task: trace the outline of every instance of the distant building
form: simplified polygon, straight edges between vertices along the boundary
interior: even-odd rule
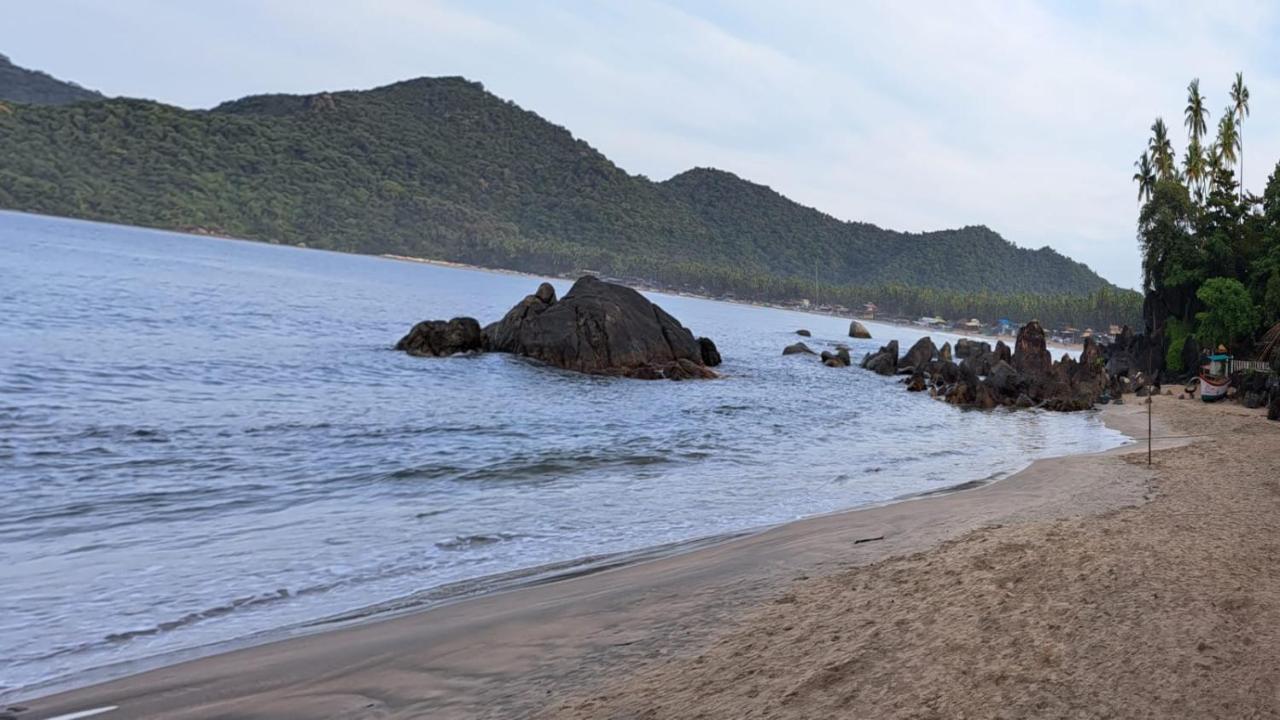
[[[867,318],[874,318],[878,309],[876,303],[868,302],[863,305],[862,315]]]

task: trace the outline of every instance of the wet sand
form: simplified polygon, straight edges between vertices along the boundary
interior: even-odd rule
[[[1145,446],[1039,461],[1005,481],[970,490],[804,520],[701,549],[564,580],[487,595],[423,611],[208,657],[25,703],[24,720],[113,706],[102,718],[198,718],[747,717],[987,717],[1041,715],[1134,715],[1106,690],[1131,693],[1132,702],[1168,712],[1234,699],[1236,708],[1259,707],[1244,690],[1212,693],[1219,685],[1180,684],[1172,674],[1151,685],[1153,672],[1201,673],[1214,681],[1228,678],[1195,663],[1227,656],[1236,672],[1257,671],[1268,693],[1280,685],[1280,662],[1261,667],[1263,643],[1242,644],[1278,606],[1254,590],[1279,546],[1257,522],[1269,504],[1280,514],[1280,430],[1253,411],[1158,397],[1156,435],[1177,435],[1212,414],[1218,427],[1238,428],[1241,435],[1205,451],[1184,439],[1158,440],[1155,469],[1145,466]],[[1146,435],[1145,407],[1132,400],[1102,411],[1108,424],[1134,437]],[[1195,687],[1203,704],[1155,704],[1159,697]],[[1233,520],[1242,508],[1256,523],[1238,534]]]

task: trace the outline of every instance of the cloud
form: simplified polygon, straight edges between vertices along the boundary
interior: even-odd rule
[[[1024,247],[1048,245],[1088,264],[1120,285],[1136,286],[1139,278],[1132,165],[1157,114],[1179,129],[1186,83],[1200,76],[1216,118],[1235,70],[1244,70],[1256,112],[1245,124],[1246,182],[1257,193],[1280,156],[1280,129],[1268,104],[1280,95],[1277,10],[1268,3],[1070,2],[985,1],[905,3],[741,0],[526,3],[449,0],[371,0],[365,3],[231,0],[213,6],[140,0],[107,4],[72,0],[46,0],[9,9],[14,59],[112,93],[147,96],[198,108],[253,92],[369,87],[419,75],[463,75],[573,131],[629,171],[661,180],[695,165],[723,167],[841,218],[915,231],[984,223]]]

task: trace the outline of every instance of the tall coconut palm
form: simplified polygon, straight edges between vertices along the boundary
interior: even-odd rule
[[[1218,127],[1217,144],[1226,168],[1232,168],[1237,161],[1240,144],[1233,108],[1228,107],[1227,112],[1220,120]]]
[[[1243,118],[1249,115],[1249,89],[1243,84],[1242,72],[1237,72],[1230,93],[1238,127],[1238,136],[1240,172],[1240,197],[1242,203],[1244,194],[1243,135]]]
[[[1153,163],[1160,179],[1168,179],[1174,177],[1176,171],[1173,151],[1166,124],[1161,117],[1157,117],[1151,128],[1152,136],[1149,142],[1149,152]]]
[[[1148,153],[1144,151],[1134,165],[1136,169],[1132,179],[1138,183],[1138,198],[1139,204],[1145,199],[1150,199],[1156,182],[1155,172]]]
[[[1185,118],[1185,124],[1188,130],[1190,139],[1197,141],[1204,137],[1207,129],[1207,121],[1209,114],[1204,102],[1204,98],[1200,91],[1199,79],[1195,78],[1188,86],[1188,96],[1187,105],[1184,112]]]
[[[1205,182],[1208,175],[1204,152],[1199,140],[1193,137],[1188,144],[1183,162],[1184,172],[1188,184],[1195,193],[1197,200],[1203,201],[1205,193]]]

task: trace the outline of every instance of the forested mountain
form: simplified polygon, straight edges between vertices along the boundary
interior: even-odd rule
[[[100,100],[105,97],[97,92],[83,88],[75,84],[57,79],[43,72],[26,69],[13,64],[7,56],[0,54],[0,100],[43,105],[60,105],[89,100]]]
[[[956,291],[1082,295],[1111,286],[1087,268],[1050,250],[1021,250],[982,226],[922,234],[897,233],[862,223],[846,223],[725,172],[698,169],[659,183],[628,174],[571,133],[461,78],[422,78],[367,91],[247,97],[206,111],[190,111],[147,101],[119,99],[61,107],[13,106],[0,119],[0,207],[158,227],[206,229],[235,236],[355,252],[402,254],[553,274],[592,270],[618,276],[770,299],[799,282],[836,287],[897,285]]]

